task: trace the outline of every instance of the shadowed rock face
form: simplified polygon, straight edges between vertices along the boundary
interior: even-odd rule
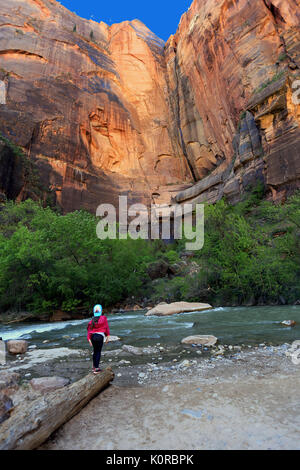
[[[6,104],[0,104],[0,133],[24,149],[25,154],[37,167],[40,179],[39,186],[45,198],[51,195],[65,212],[80,208],[94,211],[101,202],[117,203],[118,195],[128,194],[130,202],[168,202],[175,197],[177,201],[214,202],[225,194],[231,202],[237,201],[245,188],[261,179],[274,199],[281,199],[300,185],[299,132],[300,107],[292,101],[292,85],[300,76],[300,10],[297,0],[195,0],[182,18],[177,33],[165,44],[138,20],[110,26],[82,19],[70,12],[53,0],[10,0],[0,6],[0,59],[1,103],[5,94]],[[22,199],[33,194],[23,183],[18,164],[18,177],[14,176],[12,163],[6,171],[7,150],[2,146],[6,153],[0,152],[1,192]]]

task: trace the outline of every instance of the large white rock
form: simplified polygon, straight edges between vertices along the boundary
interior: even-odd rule
[[[195,336],[190,336],[183,339],[182,339],[181,343],[184,344],[193,344],[207,346],[213,346],[217,343],[218,339],[214,336],[210,335],[193,335]]]
[[[169,304],[160,304],[155,307],[147,312],[144,316],[150,316],[154,315],[159,316],[165,316],[187,312],[198,312],[211,309],[213,308],[211,305],[204,303],[177,302]]]

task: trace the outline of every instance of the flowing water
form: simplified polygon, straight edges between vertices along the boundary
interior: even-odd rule
[[[219,340],[219,344],[236,345],[256,345],[262,343],[273,344],[273,345],[300,340],[300,306],[271,306],[269,307],[257,307],[217,308],[209,311],[188,313],[166,317],[145,317],[143,312],[129,312],[122,314],[107,315],[112,334],[119,336],[124,344],[128,344],[136,346],[147,346],[159,343],[163,346],[176,347],[184,337],[199,334],[206,334],[215,335]],[[31,344],[35,344],[39,348],[65,346],[77,349],[87,347],[86,330],[89,319],[52,323],[23,323],[0,326],[0,335],[4,340],[13,339],[27,339]],[[280,324],[284,320],[295,320],[298,324],[294,327],[285,327]],[[120,343],[110,343],[108,349],[120,348]]]

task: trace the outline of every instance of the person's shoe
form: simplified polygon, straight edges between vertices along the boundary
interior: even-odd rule
[[[96,374],[100,373],[102,370],[99,368],[95,368],[97,369],[94,369],[93,373]]]

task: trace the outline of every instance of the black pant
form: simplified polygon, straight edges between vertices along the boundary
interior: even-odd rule
[[[101,353],[103,345],[104,338],[103,335],[99,334],[93,334],[91,338],[92,344],[94,349],[93,358],[93,364],[94,368],[99,368],[99,365],[101,357]]]

